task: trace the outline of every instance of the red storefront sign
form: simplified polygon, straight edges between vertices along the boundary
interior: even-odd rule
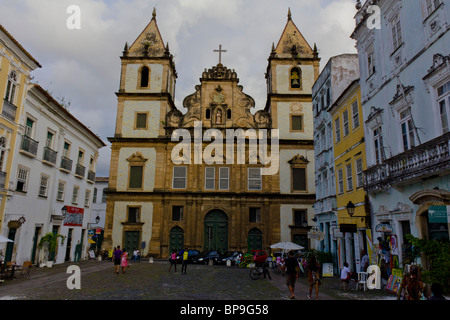
[[[67,211],[66,216],[64,220],[64,226],[82,226],[83,222],[84,213],[84,209],[76,207],[66,206]]]

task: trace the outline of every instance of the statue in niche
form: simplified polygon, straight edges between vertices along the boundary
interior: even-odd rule
[[[222,124],[222,111],[223,110],[219,109],[216,114],[216,119],[215,123],[218,124]]]

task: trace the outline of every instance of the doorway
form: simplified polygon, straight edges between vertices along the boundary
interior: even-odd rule
[[[247,242],[248,246],[248,249],[249,253],[251,250],[262,250],[262,233],[259,229],[255,228],[254,228],[249,231],[248,236]]]
[[[226,214],[222,211],[216,209],[211,211],[205,216],[204,225],[204,250],[209,251],[217,250],[224,254],[228,249],[228,218]]]
[[[125,234],[125,239],[124,248],[129,252],[135,249],[135,248],[139,248],[139,244],[140,232],[138,231],[126,231]]]
[[[5,258],[5,262],[10,262],[12,259],[13,252],[14,246],[14,242],[8,242],[6,248]],[[15,239],[17,229],[15,228],[11,228],[9,231],[8,235],[8,239],[14,241]]]
[[[179,227],[175,227],[171,229],[170,234],[169,253],[171,253],[174,249],[177,253],[184,248],[184,234],[183,230]]]

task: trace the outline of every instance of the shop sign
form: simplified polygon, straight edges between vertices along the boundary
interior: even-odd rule
[[[357,232],[357,228],[356,224],[341,224],[340,223],[339,228],[342,233],[355,233]]]
[[[333,264],[331,263],[323,263],[323,267],[322,274],[323,277],[333,277]]]
[[[393,229],[391,225],[387,224],[379,224],[375,227],[375,231],[378,232],[390,233],[393,232]]]
[[[90,229],[89,231],[88,229],[88,236],[93,236],[95,234],[95,230],[94,229]]]
[[[334,228],[332,229],[333,233],[333,237],[336,239],[337,238],[341,238],[343,237],[343,233],[341,232],[339,228]]]
[[[101,231],[103,230],[99,229],[95,229],[95,234],[101,234]]]
[[[308,238],[314,239],[320,241],[321,241],[325,238],[325,234],[322,231],[318,230],[310,230],[312,231],[308,232]]]
[[[450,207],[450,206],[430,206],[428,209],[428,213],[429,223],[448,223],[448,212],[447,207]]]
[[[67,212],[66,216],[64,220],[64,226],[72,226],[81,227],[83,222],[84,210],[83,208],[79,208],[70,206],[66,206],[67,210]]]

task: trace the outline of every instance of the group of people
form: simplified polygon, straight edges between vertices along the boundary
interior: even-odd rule
[[[115,274],[119,274],[120,268],[121,270],[123,275],[128,267],[128,253],[126,249],[121,250],[120,246],[116,246],[118,247],[114,247],[114,249],[110,250],[110,254],[109,255],[114,262],[114,272]],[[136,247],[134,251],[133,250],[133,255],[131,260],[134,262],[139,261],[140,263],[140,252]]]
[[[189,254],[188,248],[185,248],[182,254],[182,267],[181,274],[188,274],[186,273],[187,269],[187,266]],[[177,255],[176,250],[173,250],[171,254],[170,255],[169,260],[170,264],[169,271],[170,273],[173,266],[176,274]]]
[[[288,259],[283,259],[286,278],[286,283],[289,289],[290,295],[291,293],[290,299],[295,299],[295,284],[301,270],[308,273],[309,293],[308,298],[311,299],[313,290],[315,287],[315,295],[316,301],[319,297],[319,286],[321,285],[320,274],[320,265],[316,258],[314,254],[309,255],[308,259],[303,258],[299,259],[295,258],[295,255],[293,251],[288,253]]]

